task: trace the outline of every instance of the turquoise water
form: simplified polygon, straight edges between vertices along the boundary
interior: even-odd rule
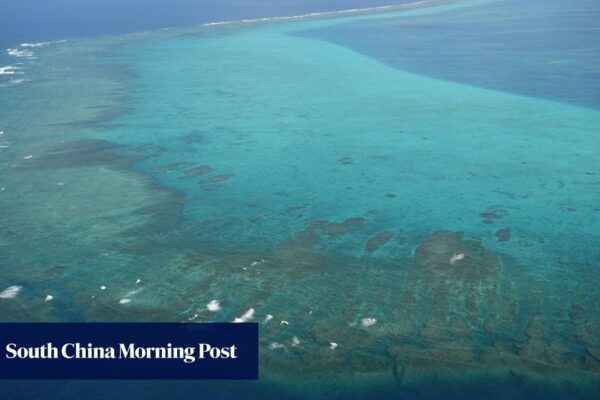
[[[511,15],[537,12],[539,3],[516,10],[513,3],[459,2],[433,7],[194,27],[49,44],[35,49],[35,58],[23,58],[21,82],[1,87],[1,149],[0,290],[20,286],[17,296],[0,299],[0,318],[5,321],[231,321],[254,308],[253,320],[261,323],[261,381],[248,384],[178,383],[132,383],[107,386],[89,383],[2,384],[0,392],[12,398],[83,396],[98,398],[198,394],[229,399],[233,390],[243,397],[336,398],[593,398],[600,392],[600,285],[598,240],[600,236],[600,114],[594,92],[600,69],[586,64],[589,71],[564,82],[566,96],[524,95],[522,85],[493,72],[509,61],[495,52],[484,67],[472,69],[490,85],[456,75],[456,59],[433,67],[421,58],[409,65],[380,57],[403,47],[384,32],[390,24],[445,24],[473,22],[471,34],[446,46],[487,49],[488,35],[474,45],[480,13],[510,29]],[[407,27],[404,40],[435,48],[439,29],[417,32]],[[545,93],[556,93],[557,79],[531,81]],[[373,32],[373,39],[348,40],[353,29]],[[546,47],[534,40],[526,52],[535,59]],[[218,299],[222,309],[212,312],[205,305]],[[554,44],[552,27],[546,28],[548,46]]]

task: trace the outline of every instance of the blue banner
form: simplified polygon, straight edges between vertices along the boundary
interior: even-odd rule
[[[0,323],[0,379],[258,379],[258,325],[254,323]]]

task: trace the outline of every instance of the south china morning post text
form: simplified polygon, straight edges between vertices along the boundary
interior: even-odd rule
[[[258,379],[258,325],[254,323],[235,324],[229,323],[126,323],[0,323],[0,379]]]
[[[184,347],[174,346],[170,343],[161,347],[140,347],[133,343],[119,343],[117,347],[108,347],[96,346],[91,343],[84,345],[80,343],[66,343],[59,347],[50,342],[38,347],[22,347],[14,343],[8,343],[5,348],[6,352],[5,357],[9,359],[56,359],[60,358],[67,359],[178,359],[185,363],[192,363],[206,358],[217,359],[237,359],[237,347],[233,345],[224,347],[215,347],[207,343],[201,343],[193,347]]]

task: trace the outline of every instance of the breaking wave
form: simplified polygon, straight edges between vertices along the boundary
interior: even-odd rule
[[[332,17],[344,15],[360,14],[364,13],[391,10],[399,10],[408,8],[412,8],[429,4],[434,4],[440,2],[440,0],[423,0],[399,5],[388,5],[372,7],[347,9],[345,10],[318,12],[289,16],[268,17],[238,20],[232,21],[220,21],[201,24],[200,26],[205,27],[243,23],[252,23],[297,20],[324,17]]]

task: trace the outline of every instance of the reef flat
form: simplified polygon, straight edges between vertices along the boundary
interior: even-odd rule
[[[582,97],[575,101],[519,93],[525,82],[505,84],[487,69],[477,69],[488,85],[475,85],[456,76],[382,60],[347,33],[370,26],[374,33],[396,23],[420,30],[419,43],[433,43],[443,21],[470,29],[469,41],[479,32],[481,15],[509,29],[522,26],[521,15],[541,18],[538,1],[517,10],[507,0],[506,14],[494,11],[504,2],[459,2],[427,7],[231,23],[40,45],[23,69],[29,82],[0,88],[2,96],[0,190],[0,318],[4,321],[252,321],[260,323],[261,381],[227,384],[227,391],[248,398],[280,397],[289,398],[594,398],[600,391],[600,261],[599,152],[600,111],[593,106],[589,74],[576,81]],[[217,399],[224,386],[214,382],[116,384],[109,389],[98,384],[49,382],[31,388],[7,382],[0,393],[28,398],[38,389],[56,397],[86,393],[98,398],[142,393],[151,398],[200,391]],[[545,43],[534,42],[527,50],[542,57]],[[538,68],[564,68],[563,64],[537,63]],[[547,13],[568,12],[553,2]],[[548,41],[558,33],[545,25]],[[377,48],[390,54],[389,42]],[[576,29],[559,35],[578,35]]]

